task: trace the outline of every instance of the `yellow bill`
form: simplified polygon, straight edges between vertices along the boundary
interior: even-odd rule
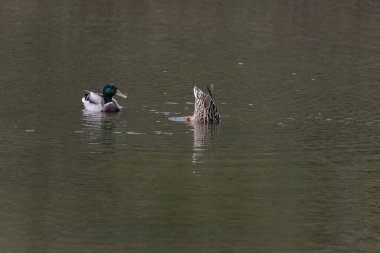
[[[123,98],[127,98],[127,95],[123,94],[121,91],[117,90],[116,92],[116,96],[117,95]]]

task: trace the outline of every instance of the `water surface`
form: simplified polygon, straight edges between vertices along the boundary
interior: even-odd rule
[[[0,144],[0,245],[3,252],[375,252],[380,249],[380,126],[379,77],[380,5],[375,1],[237,1],[231,2],[209,1],[173,2],[137,1],[59,2],[33,1],[4,1],[0,4],[1,68],[0,82],[2,93]],[[204,89],[212,83],[215,88],[215,99],[222,117],[220,125],[208,126],[172,121],[168,118],[190,115],[193,110],[193,85]],[[93,114],[82,111],[81,97],[84,89],[99,91],[105,82],[112,82],[129,95],[128,100],[118,100],[124,107],[119,114]]]

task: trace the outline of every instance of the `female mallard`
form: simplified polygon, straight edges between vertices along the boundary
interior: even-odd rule
[[[102,94],[100,94],[85,90],[85,95],[82,99],[82,101],[86,110],[96,112],[107,112],[114,113],[120,111],[121,107],[118,103],[113,97],[115,94],[124,98],[127,98],[127,96],[118,90],[116,86],[113,84],[105,84],[103,88]]]
[[[195,99],[194,112],[192,116],[185,117],[188,121],[199,122],[209,123],[213,122],[218,123],[220,120],[220,116],[215,103],[213,99],[213,97],[211,89],[207,86],[208,94],[205,93],[201,90],[198,87],[194,86],[194,93]]]

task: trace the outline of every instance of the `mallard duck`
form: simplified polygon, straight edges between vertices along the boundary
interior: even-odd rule
[[[194,112],[192,116],[187,116],[186,119],[187,121],[198,122],[210,123],[213,122],[218,123],[220,120],[220,115],[218,111],[215,103],[213,97],[211,89],[207,86],[208,94],[205,93],[201,90],[198,87],[194,86],[194,95],[195,97]]]
[[[127,96],[118,90],[116,86],[113,84],[105,84],[103,88],[102,94],[96,93],[89,91],[85,90],[85,94],[83,98],[82,97],[82,101],[86,110],[96,112],[107,112],[114,113],[120,111],[121,107],[118,103],[113,97],[115,94],[124,98],[127,98]]]

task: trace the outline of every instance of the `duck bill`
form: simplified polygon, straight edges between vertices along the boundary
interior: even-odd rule
[[[116,95],[117,95],[123,98],[127,98],[127,95],[124,94],[118,90],[117,89]]]

